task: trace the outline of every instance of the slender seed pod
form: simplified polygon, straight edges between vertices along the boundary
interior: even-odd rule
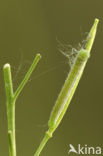
[[[44,137],[44,138],[41,143],[39,147],[34,155],[35,156],[39,156],[42,150],[50,137],[52,137],[53,132],[54,132],[60,123],[64,115],[65,114],[68,107],[76,89],[80,79],[83,73],[85,66],[90,55],[90,52],[95,38],[97,27],[99,20],[97,19],[95,19],[94,23],[88,36],[87,35],[86,43],[81,50],[78,51],[78,53],[75,58],[73,62],[73,64],[69,73],[62,89],[58,97],[54,107],[53,108],[48,124],[49,128]]]

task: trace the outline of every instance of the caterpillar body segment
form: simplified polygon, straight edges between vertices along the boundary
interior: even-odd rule
[[[73,65],[72,66],[70,73],[68,75],[64,85],[60,94],[55,104],[50,117],[49,121],[48,125],[49,123],[49,128],[51,128],[55,129],[58,125],[62,119],[67,109],[70,102],[75,91],[82,74],[86,63],[90,55],[90,54],[87,50],[83,49],[81,49],[78,53],[77,57],[76,57]]]

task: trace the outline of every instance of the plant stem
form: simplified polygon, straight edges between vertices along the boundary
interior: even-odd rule
[[[42,150],[47,142],[51,136],[47,134],[49,133],[46,132],[44,137],[39,147],[34,155],[35,156],[39,156]]]
[[[83,73],[85,66],[90,55],[90,52],[95,38],[97,27],[99,20],[97,19],[96,18],[92,27],[88,37],[87,38],[86,42],[85,49],[81,48],[82,49],[78,51],[78,54],[75,59],[74,64],[73,64],[69,74],[68,75],[63,87],[58,97],[54,107],[53,108],[52,112],[50,116],[49,123],[48,122],[49,129],[44,137],[44,138],[39,147],[34,155],[35,156],[39,156],[43,148],[47,142],[47,140],[51,137],[53,133],[56,129],[62,120],[67,109],[74,94],[80,79]],[[48,133],[48,138],[47,136]],[[46,138],[48,139],[45,139]]]
[[[8,134],[9,148],[9,152],[10,156],[16,156],[16,148],[15,133],[15,101],[13,101],[13,91],[12,80],[11,73],[11,69],[9,64],[5,64],[4,67],[4,73],[5,87],[6,91],[7,103],[7,110],[8,126]]]
[[[41,55],[39,54],[37,54],[34,60],[27,73],[21,83],[17,89],[14,94],[14,100],[16,100],[18,96],[27,82],[31,75],[36,66],[39,61],[41,57]]]
[[[36,66],[41,57],[40,54],[37,54],[35,58],[26,75],[22,81],[18,88],[15,92],[14,94],[13,92],[13,88],[12,79],[11,72],[11,68],[9,64],[5,64],[3,69],[4,73],[4,77],[5,85],[6,93],[7,109],[8,126],[8,134],[9,150],[9,155],[12,156],[16,156],[16,146],[15,131],[15,103],[17,98],[21,92],[23,88],[27,82]]]

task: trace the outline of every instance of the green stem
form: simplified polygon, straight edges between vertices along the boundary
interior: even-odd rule
[[[36,66],[39,61],[41,57],[41,55],[39,54],[37,54],[34,60],[27,73],[21,83],[17,89],[14,94],[14,101],[15,101],[20,93],[27,82],[31,75]]]
[[[9,155],[12,156],[16,156],[16,146],[15,131],[15,103],[17,98],[21,92],[23,88],[27,82],[31,75],[37,64],[40,59],[40,54],[37,54],[35,58],[26,75],[21,83],[15,93],[13,93],[13,86],[12,82],[11,69],[9,64],[5,64],[3,69],[4,73],[5,88],[6,90],[7,111],[8,125],[8,133],[9,149]]]
[[[64,116],[72,98],[74,94],[80,79],[83,73],[85,66],[90,55],[90,52],[95,38],[97,27],[99,20],[97,19],[96,18],[92,27],[88,37],[87,38],[85,48],[84,50],[82,47],[80,51],[78,51],[78,54],[75,59],[74,64],[73,64],[69,74],[68,75],[63,87],[60,93],[50,116],[49,123],[48,122],[49,130],[48,129],[47,133],[49,137],[46,140],[46,135],[44,138],[39,147],[34,155],[35,156],[39,156],[41,152],[41,151],[47,142],[47,141],[56,129],[62,120]]]
[[[42,150],[46,144],[48,140],[53,136],[49,135],[49,134],[48,130],[45,134],[45,135],[39,147],[34,155],[35,156],[39,156]]]
[[[4,67],[4,73],[5,87],[6,91],[7,103],[7,109],[8,125],[8,135],[9,141],[8,139],[9,143],[9,152],[10,156],[16,156],[16,148],[15,133],[15,101],[13,101],[13,91],[12,80],[11,73],[11,69],[9,64],[5,64]]]

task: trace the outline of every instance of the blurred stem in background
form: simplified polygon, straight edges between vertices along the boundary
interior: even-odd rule
[[[44,137],[39,147],[34,155],[35,156],[39,156],[42,150],[49,139],[50,138],[51,138],[53,133],[56,129],[60,123],[67,109],[74,94],[80,79],[83,73],[85,66],[90,55],[90,52],[95,38],[97,27],[99,20],[97,19],[96,18],[88,36],[87,37],[85,47],[84,49],[82,48],[79,50],[77,55],[75,59],[71,69],[69,73],[62,89],[59,95],[54,107],[50,116],[49,122],[48,124],[49,128],[47,132],[46,132]]]
[[[33,62],[24,78],[19,86],[15,92],[14,94],[13,89],[12,79],[11,72],[11,68],[9,64],[5,64],[3,69],[4,71],[4,79],[5,83],[6,95],[7,111],[8,125],[8,134],[9,150],[9,156],[16,156],[16,144],[15,129],[15,103],[17,98],[21,92],[23,88],[27,82],[36,66],[41,57],[40,54],[37,54]]]

